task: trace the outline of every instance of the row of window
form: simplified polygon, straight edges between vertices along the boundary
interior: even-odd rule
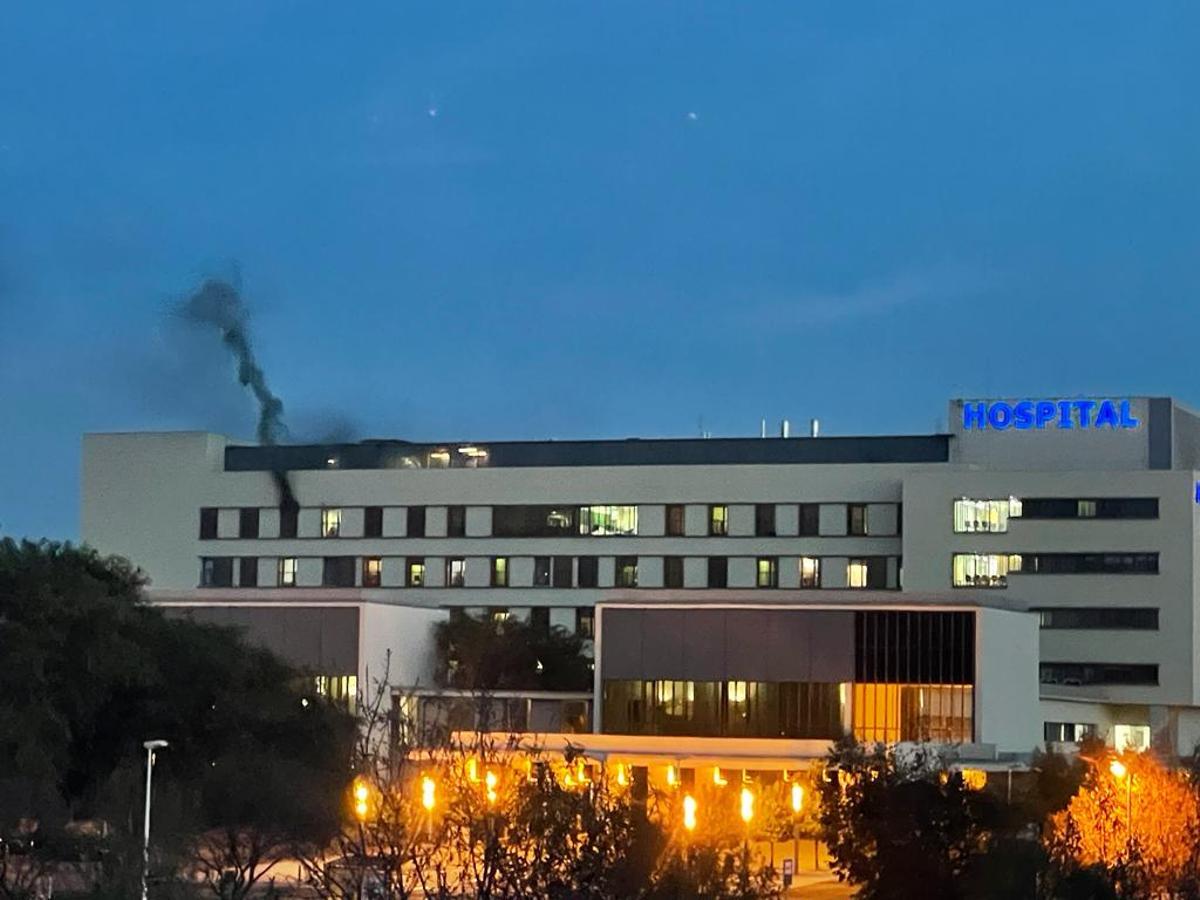
[[[1106,553],[955,553],[952,559],[952,582],[955,587],[1006,588],[1009,574],[1157,574],[1159,570],[1159,554],[1155,552],[1112,552]]]
[[[492,507],[492,537],[634,536],[638,534],[638,505],[512,505]],[[848,536],[898,535],[900,519],[898,504],[894,520],[873,529],[870,519],[870,505],[863,503],[845,504],[845,529],[821,531],[820,503],[797,504],[797,524],[794,536],[850,535]],[[756,504],[754,536],[778,537],[776,504]],[[345,537],[342,507],[325,507],[320,510],[320,536],[326,538]],[[707,535],[728,536],[730,522],[729,505],[712,504],[707,507]],[[258,539],[261,535],[259,507],[239,508],[237,538]],[[384,536],[384,506],[363,507],[362,537],[375,538]],[[665,506],[665,535],[675,537],[685,536],[685,506],[680,503]],[[405,507],[405,536],[426,537],[426,506]],[[199,538],[207,540],[219,538],[219,507],[205,507],[200,510]],[[466,506],[447,506],[446,537],[466,537]],[[279,538],[298,537],[299,509],[280,509]]]
[[[1118,685],[1125,686],[1158,686],[1158,664],[1096,663],[1042,662],[1040,666],[1040,683],[1046,685],[1083,686]]]
[[[600,556],[534,556],[532,587],[600,587]],[[383,587],[383,557],[330,556],[322,559],[322,587]],[[889,576],[889,560],[895,559],[898,579],[899,558],[882,556],[853,558],[826,557],[845,561],[845,587],[882,590],[897,586]],[[233,587],[235,557],[204,557],[201,561],[201,587]],[[639,557],[620,556],[613,558],[612,586],[631,589],[639,586]],[[798,557],[797,564],[798,588],[815,589],[825,587],[821,557]],[[780,584],[780,557],[759,557],[755,559],[755,588],[777,588]],[[706,588],[729,588],[729,557],[706,557]],[[445,587],[467,587],[467,559],[463,557],[443,558]],[[426,558],[407,556],[404,560],[404,587],[426,587]],[[684,588],[684,557],[663,557],[663,588]],[[259,557],[237,557],[238,587],[259,587]],[[510,557],[490,557],[488,587],[510,587]],[[275,587],[297,586],[298,557],[276,559]],[[360,570],[362,580],[355,580]]]
[[[1157,519],[1159,515],[1159,498],[1023,498],[1009,497],[1000,499],[981,499],[961,498],[954,502],[954,532],[959,533],[1003,533],[1008,531],[1009,520],[1013,518],[1038,519]]]
[[[1157,630],[1159,626],[1159,610],[1155,608],[1133,607],[1060,607],[1056,608],[1034,608],[1030,610],[1039,614],[1041,629],[1138,630]]]

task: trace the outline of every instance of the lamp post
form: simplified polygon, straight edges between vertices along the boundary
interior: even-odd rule
[[[1127,766],[1118,759],[1113,759],[1109,767],[1111,773],[1118,781],[1125,780],[1127,799],[1127,845],[1132,845],[1132,786],[1134,778],[1133,773],[1128,770]]]
[[[156,750],[170,746],[166,740],[157,739],[142,742],[147,754],[145,789],[143,856],[141,878],[141,900],[147,900],[147,882],[149,859],[149,853],[152,771]]]
[[[791,806],[794,816],[798,818],[803,808],[803,787],[797,782],[793,782],[790,789],[791,801]],[[799,838],[798,823],[794,819],[793,824],[793,858],[797,873],[799,870]]]

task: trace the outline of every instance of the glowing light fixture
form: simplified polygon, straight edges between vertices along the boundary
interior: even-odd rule
[[[740,797],[740,813],[742,820],[748,824],[752,819],[754,815],[754,793],[748,788],[743,788]]]
[[[798,814],[802,811],[803,805],[803,787],[797,783],[793,783],[791,787],[791,806],[794,813]]]
[[[1128,772],[1127,767],[1118,759],[1113,759],[1109,766],[1110,773],[1116,778],[1121,779],[1125,778]]]
[[[713,783],[717,786],[725,786],[728,782],[722,775],[719,767],[714,767],[713,772]]]
[[[683,799],[683,824],[685,829],[690,832],[694,830],[696,826],[696,819],[697,801],[690,795],[685,795]]]
[[[423,776],[421,783],[421,800],[423,808],[428,812],[432,810],[435,804],[435,782],[430,776]]]

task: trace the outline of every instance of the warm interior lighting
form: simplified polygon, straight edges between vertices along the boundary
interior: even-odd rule
[[[802,811],[803,803],[803,789],[801,785],[797,783],[793,783],[791,787],[791,806],[794,813],[798,814]]]
[[[496,789],[498,783],[498,779],[495,773],[489,770],[485,775],[486,799],[490,805],[494,805],[498,799],[498,795]]]
[[[972,790],[981,790],[987,785],[987,775],[986,771],[979,769],[961,769],[960,774],[965,785]]]
[[[743,821],[748,824],[752,820],[754,813],[754,793],[748,788],[743,788],[740,797],[740,814]]]
[[[477,783],[479,780],[477,759],[471,758],[467,760],[466,769],[468,780],[473,783]]]
[[[432,810],[435,804],[435,783],[432,778],[428,776],[424,776],[421,783],[422,793],[421,801],[423,807],[427,812]]]
[[[666,771],[666,779],[668,786],[675,787],[678,781],[676,770],[674,765],[668,765]]]
[[[713,783],[717,786],[724,786],[727,784],[727,780],[722,775],[719,767],[714,767],[713,772]]]
[[[365,779],[360,776],[355,778],[352,789],[352,793],[354,801],[354,812],[356,817],[361,821],[366,819],[369,813],[370,788]]]
[[[696,817],[697,801],[690,795],[685,795],[683,799],[683,824],[685,829],[690,832],[696,828]]]
[[[616,768],[616,781],[619,786],[626,786],[627,782],[624,765],[618,764]]]
[[[1109,769],[1112,775],[1116,778],[1121,779],[1125,778],[1128,772],[1127,767],[1118,759],[1113,759],[1110,764]]]

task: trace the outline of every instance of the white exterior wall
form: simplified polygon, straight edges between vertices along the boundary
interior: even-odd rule
[[[1042,721],[1037,704],[1031,701],[1038,696],[1037,655],[1038,624],[1036,615],[983,608],[977,613],[975,697],[976,741],[995,745],[1002,751],[1029,752],[1042,742]]]

